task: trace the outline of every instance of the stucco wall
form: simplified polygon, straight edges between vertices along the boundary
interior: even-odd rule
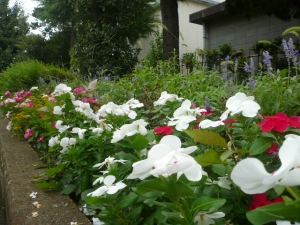
[[[204,47],[203,42],[203,28],[201,25],[193,24],[189,22],[189,16],[190,14],[204,9],[210,6],[210,5],[202,3],[192,1],[180,2],[178,0],[179,27],[182,37],[180,37],[180,42],[179,46],[180,58],[184,53],[195,52],[195,49]],[[140,53],[139,58],[140,59],[144,58],[147,54],[150,48],[150,40],[154,39],[150,35],[147,39],[143,39],[138,42],[138,46],[142,49]],[[156,14],[160,19],[160,11]],[[157,28],[161,29],[160,27]]]
[[[299,26],[299,20],[294,20],[290,22],[285,22],[273,16],[271,17],[264,15],[256,14],[258,15],[254,15],[250,21],[246,20],[243,16],[233,18],[226,15],[205,22],[205,34],[206,38],[205,43],[205,49],[212,49],[216,48],[220,45],[226,43],[231,43],[235,50],[243,49],[246,55],[249,54],[253,54],[249,50],[253,44],[260,40],[272,40],[277,37],[281,35],[283,31],[290,27],[295,26]],[[288,39],[293,36],[286,36],[282,38]]]

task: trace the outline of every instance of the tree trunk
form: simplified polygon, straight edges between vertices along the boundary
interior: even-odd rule
[[[163,59],[166,60],[173,56],[173,55],[174,50],[178,58],[179,52],[179,22],[178,9],[178,5],[177,0],[160,0],[161,11],[162,21],[163,25],[167,27],[168,30],[164,29],[163,30]]]

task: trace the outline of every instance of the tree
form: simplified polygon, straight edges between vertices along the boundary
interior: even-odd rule
[[[253,14],[259,11],[261,11],[270,16],[274,14],[276,17],[281,19],[285,21],[289,21],[293,18],[300,18],[300,0],[271,0],[273,1],[267,0],[226,0],[225,6],[227,12],[231,15],[237,15],[242,13],[246,18],[250,19]]]
[[[173,56],[173,51],[178,57],[179,53],[179,22],[178,9],[178,5],[177,0],[160,0],[161,12],[162,18],[162,22],[166,29],[163,29],[163,59],[167,60],[168,59]]]
[[[137,61],[137,57],[139,52],[139,48],[135,47],[136,41],[149,35],[154,27],[153,22],[155,22],[154,13],[156,8],[152,0],[112,0],[108,1],[104,0],[75,0],[76,24],[76,41],[72,53],[72,67],[79,69],[81,73],[87,75],[106,74],[110,73],[117,76],[122,76],[131,72]]]
[[[11,8],[9,8],[9,0],[1,0],[0,3],[0,71],[4,70],[13,62],[14,58],[18,52],[18,49],[16,45],[20,37],[24,37],[28,33],[29,29],[26,19],[23,12],[18,4],[16,4]]]

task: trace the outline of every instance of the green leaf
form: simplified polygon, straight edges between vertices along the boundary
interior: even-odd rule
[[[185,133],[195,140],[202,144],[209,145],[219,146],[223,148],[228,149],[226,140],[217,133],[214,132],[209,130],[184,130]]]
[[[235,152],[228,150],[224,152],[223,152],[220,157],[220,158],[223,162],[225,160]]]
[[[214,164],[213,166],[212,164],[212,169],[214,173],[218,174],[220,176],[225,176],[227,169],[228,168],[224,165],[220,164]]]
[[[154,180],[149,180],[141,182],[137,187],[137,192],[140,194],[142,194],[153,191],[158,191],[165,192],[167,189],[167,187],[165,183],[164,183],[159,179],[152,179]]]
[[[96,197],[88,196],[86,197],[86,201],[89,205],[98,204],[106,204],[110,202],[110,199],[107,199],[103,197]]]
[[[50,180],[49,182],[45,182],[37,184],[36,187],[41,189],[52,190],[57,190],[59,185],[58,186],[58,182],[54,180]]]
[[[209,150],[209,151],[195,157],[195,159],[202,167],[207,166],[213,164],[222,164],[226,163],[224,162],[220,159],[221,154],[214,150]]]
[[[147,138],[140,134],[138,134],[135,138],[131,144],[134,149],[138,151],[139,151],[146,148],[147,147],[149,142],[148,142]]]
[[[212,208],[214,208],[214,210],[218,210],[219,208],[225,204],[226,200],[227,199],[215,198],[211,198],[208,196],[202,196],[195,200],[195,201],[192,206],[192,211],[193,209],[195,214],[198,211],[202,211],[202,210],[206,211]]]
[[[267,137],[261,137],[255,140],[250,148],[251,153],[249,154],[251,155],[255,155],[260,154],[264,152],[270,147],[273,140],[273,138]]]
[[[138,195],[133,192],[129,193],[128,195],[124,196],[119,200],[118,199],[118,204],[114,207],[118,210],[122,210],[120,209],[127,207],[134,205],[137,201],[139,197]]]
[[[273,221],[282,220],[300,222],[300,212],[299,214],[300,206],[300,200],[297,201],[289,202],[276,203],[268,205],[263,207],[259,207],[254,210],[251,211],[246,214],[247,217],[250,222],[255,225],[262,225]]]
[[[299,36],[297,32],[300,32],[300,27],[298,26],[294,26],[296,27],[291,27],[285,30],[282,34],[282,35],[286,35],[290,33],[295,34],[297,36]]]
[[[68,185],[62,190],[61,194],[68,195],[72,193],[75,189],[75,188],[78,186],[74,184],[70,184]]]
[[[44,174],[44,175],[49,177],[54,175],[55,174],[59,173],[60,172],[65,168],[65,164],[60,164],[56,166],[56,167],[48,169]]]

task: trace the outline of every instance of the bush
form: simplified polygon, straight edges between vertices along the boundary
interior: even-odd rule
[[[0,89],[0,93],[3,93],[8,90],[12,92],[15,92],[23,89],[27,90],[34,86],[38,86],[39,79],[42,78],[45,83],[49,83],[54,80],[57,81],[61,81],[67,79],[71,79],[72,75],[70,71],[51,65],[46,65],[38,61],[34,60],[26,61],[11,64],[10,67],[0,74],[0,81],[1,85]]]

